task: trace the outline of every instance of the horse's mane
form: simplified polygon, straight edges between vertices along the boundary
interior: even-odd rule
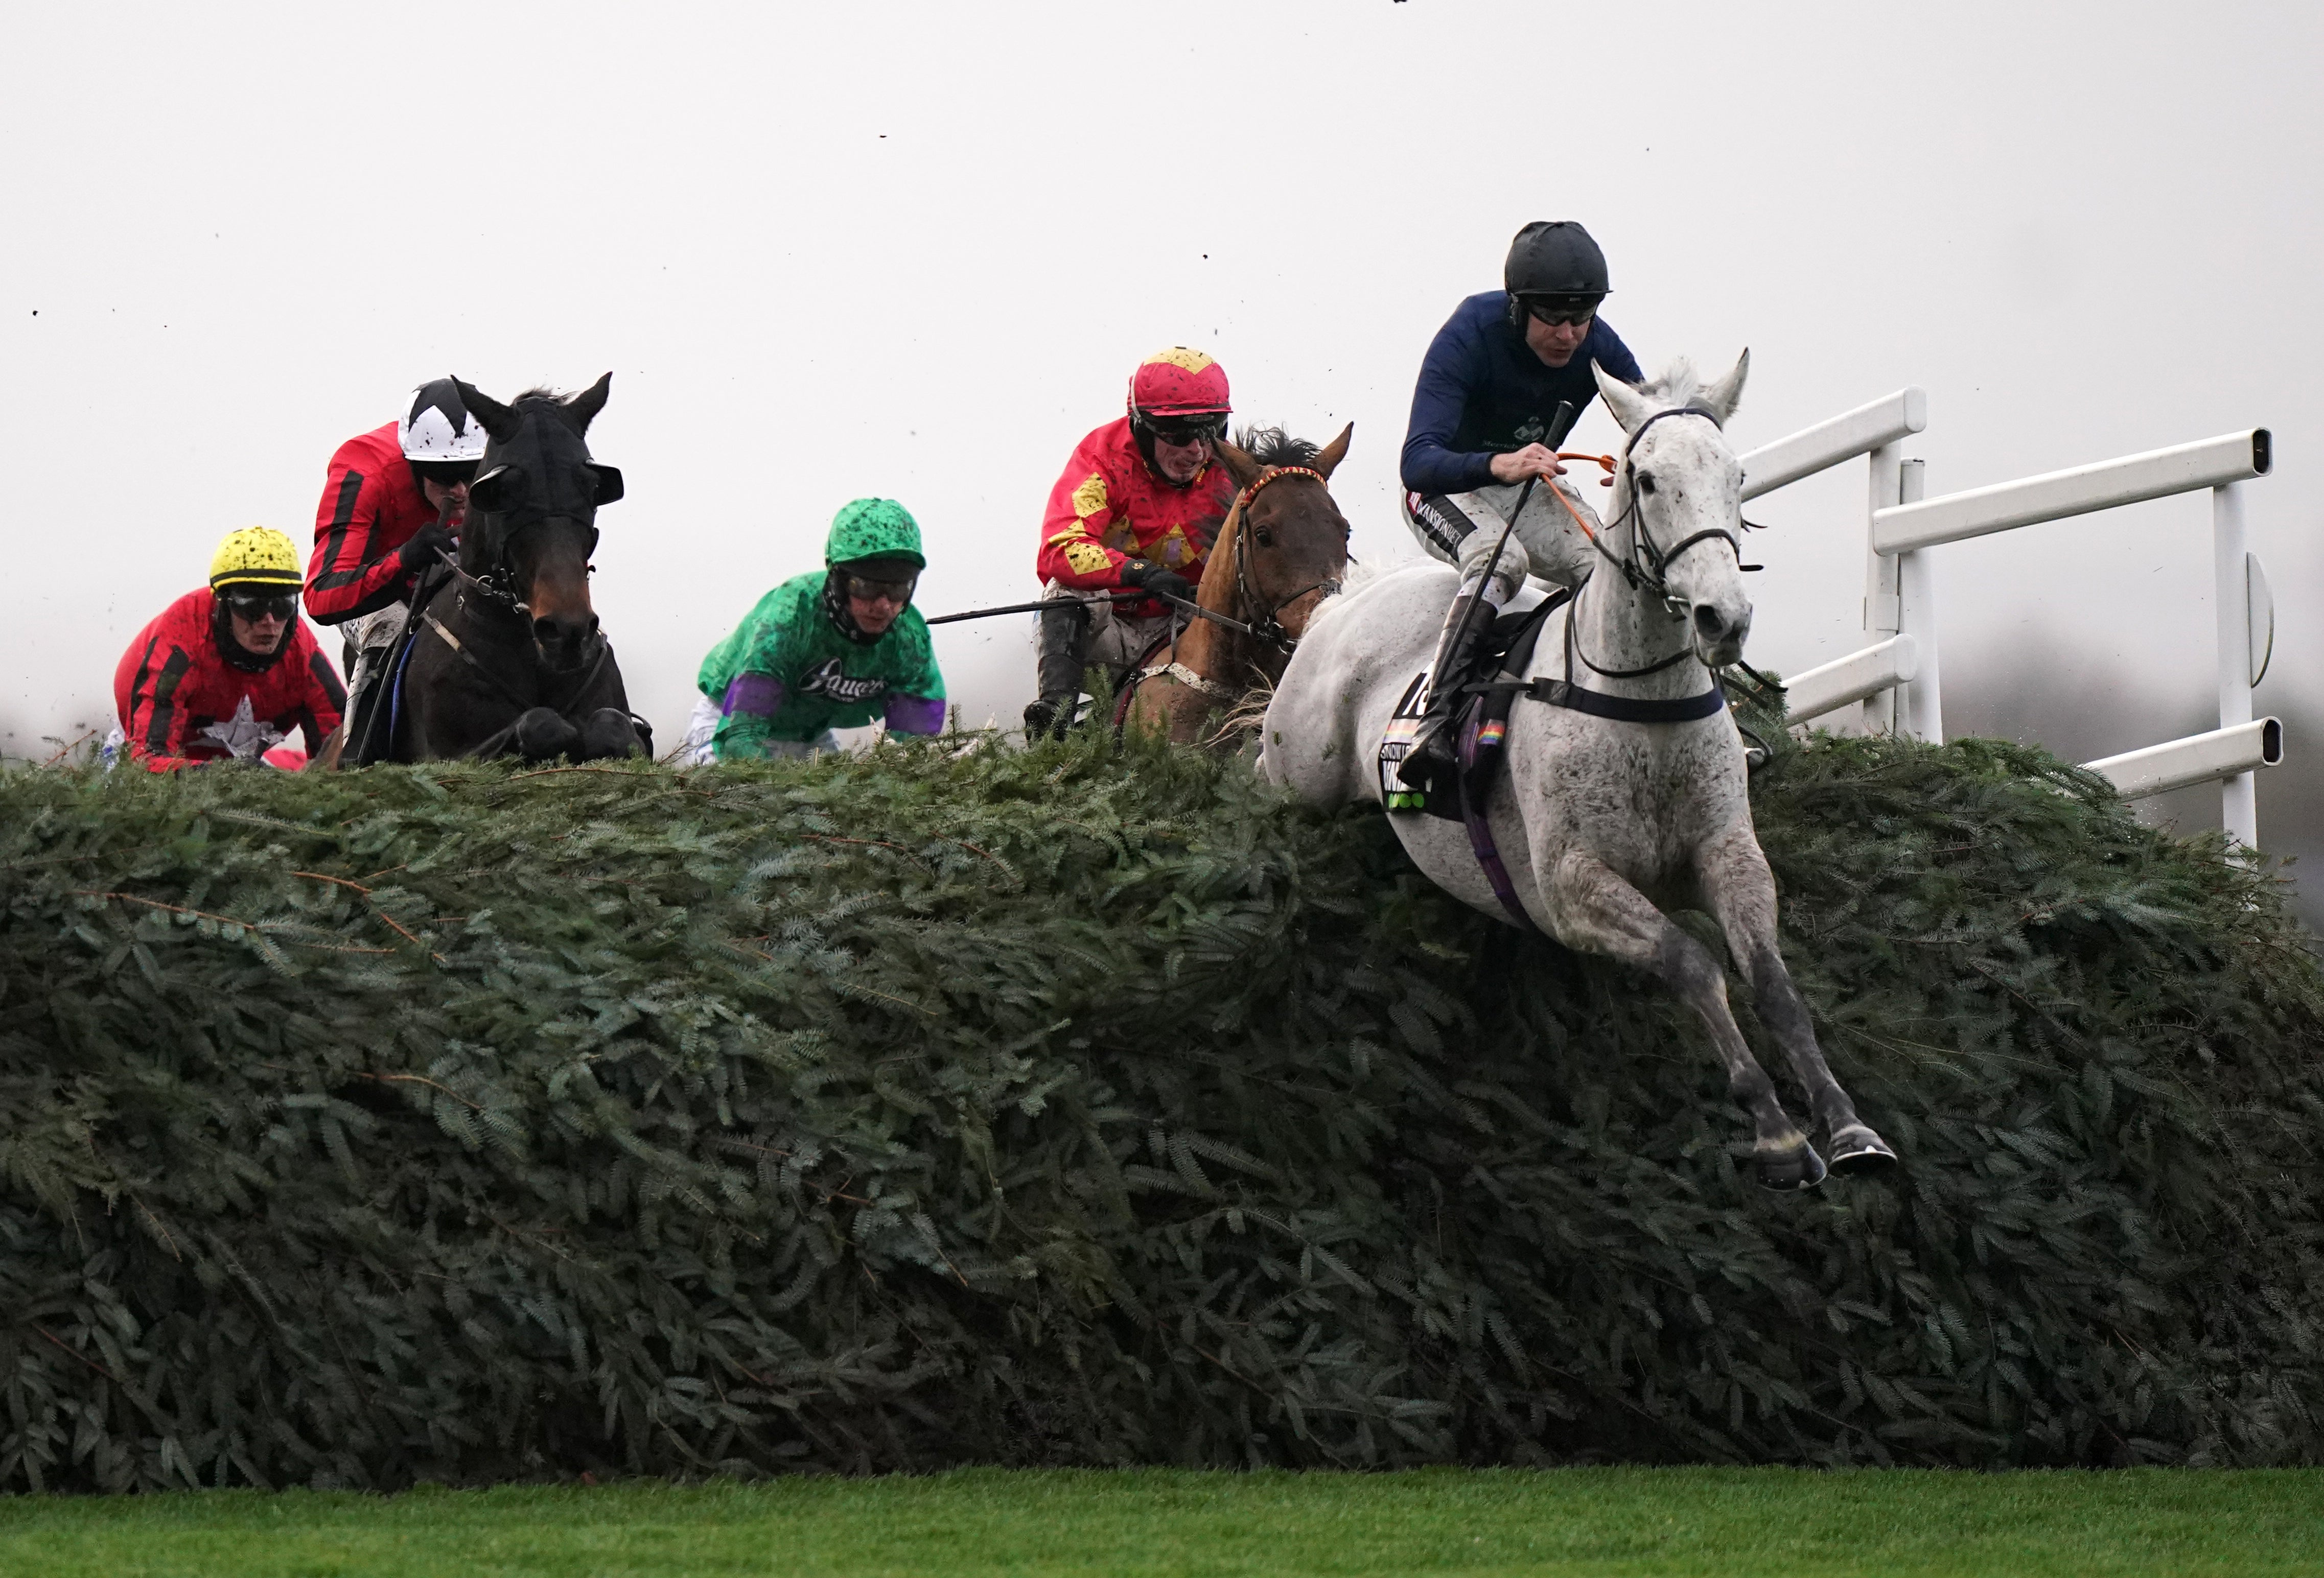
[[[574,397],[547,386],[537,386],[521,391],[510,404],[512,409],[522,409],[530,406],[561,407],[568,403]]]
[[[1244,427],[1235,436],[1234,443],[1261,466],[1311,466],[1321,450],[1314,443],[1291,436],[1280,427]]]

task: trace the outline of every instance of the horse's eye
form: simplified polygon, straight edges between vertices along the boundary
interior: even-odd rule
[[[1270,531],[1261,529],[1256,534],[1258,543],[1263,546],[1272,546],[1274,539]]]
[[[1655,490],[1653,477],[1650,473],[1641,472],[1636,478],[1640,493],[1652,494]]]

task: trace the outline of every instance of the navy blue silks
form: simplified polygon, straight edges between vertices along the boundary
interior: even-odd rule
[[[1504,292],[1492,290],[1464,298],[1431,343],[1416,382],[1399,470],[1404,488],[1425,495],[1462,491],[1491,484],[1490,457],[1546,438],[1552,415],[1563,400],[1582,411],[1600,394],[1590,367],[1593,361],[1626,381],[1639,382],[1643,375],[1630,351],[1603,317],[1595,320],[1579,350],[1563,369],[1541,363],[1508,319]]]

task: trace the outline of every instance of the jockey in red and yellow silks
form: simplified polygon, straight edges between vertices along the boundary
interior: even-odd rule
[[[1213,444],[1224,431],[1231,407],[1225,370],[1201,351],[1174,346],[1148,358],[1132,376],[1126,416],[1091,432],[1076,447],[1050,495],[1042,525],[1036,567],[1056,608],[1041,614],[1038,699],[1025,712],[1028,732],[1037,733],[1070,724],[1086,665],[1096,662],[1120,675],[1168,626],[1173,606],[1155,596],[1117,604],[1089,595],[1128,589],[1192,600],[1207,556],[1235,497],[1235,484],[1216,461]]]

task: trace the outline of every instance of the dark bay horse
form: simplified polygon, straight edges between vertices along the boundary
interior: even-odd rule
[[[401,761],[515,755],[531,762],[564,756],[577,760],[650,753],[650,737],[629,710],[620,670],[590,603],[589,559],[598,539],[595,511],[623,496],[620,472],[591,460],[586,430],[609,398],[610,372],[588,390],[566,399],[537,388],[505,406],[456,380],[462,399],[489,437],[471,493],[456,568],[443,565],[423,575],[401,663],[387,678],[389,720],[382,758]]]
[[[1323,598],[1337,591],[1345,572],[1349,525],[1328,492],[1328,479],[1348,452],[1351,424],[1322,450],[1274,428],[1244,431],[1241,446],[1220,438],[1215,452],[1240,491],[1207,558],[1196,598],[1201,607],[1235,621],[1243,630],[1199,617],[1147,655],[1133,676],[1119,715],[1123,726],[1164,733],[1174,741],[1196,744],[1214,735],[1213,716],[1230,712],[1259,687],[1278,680],[1309,618]]]

